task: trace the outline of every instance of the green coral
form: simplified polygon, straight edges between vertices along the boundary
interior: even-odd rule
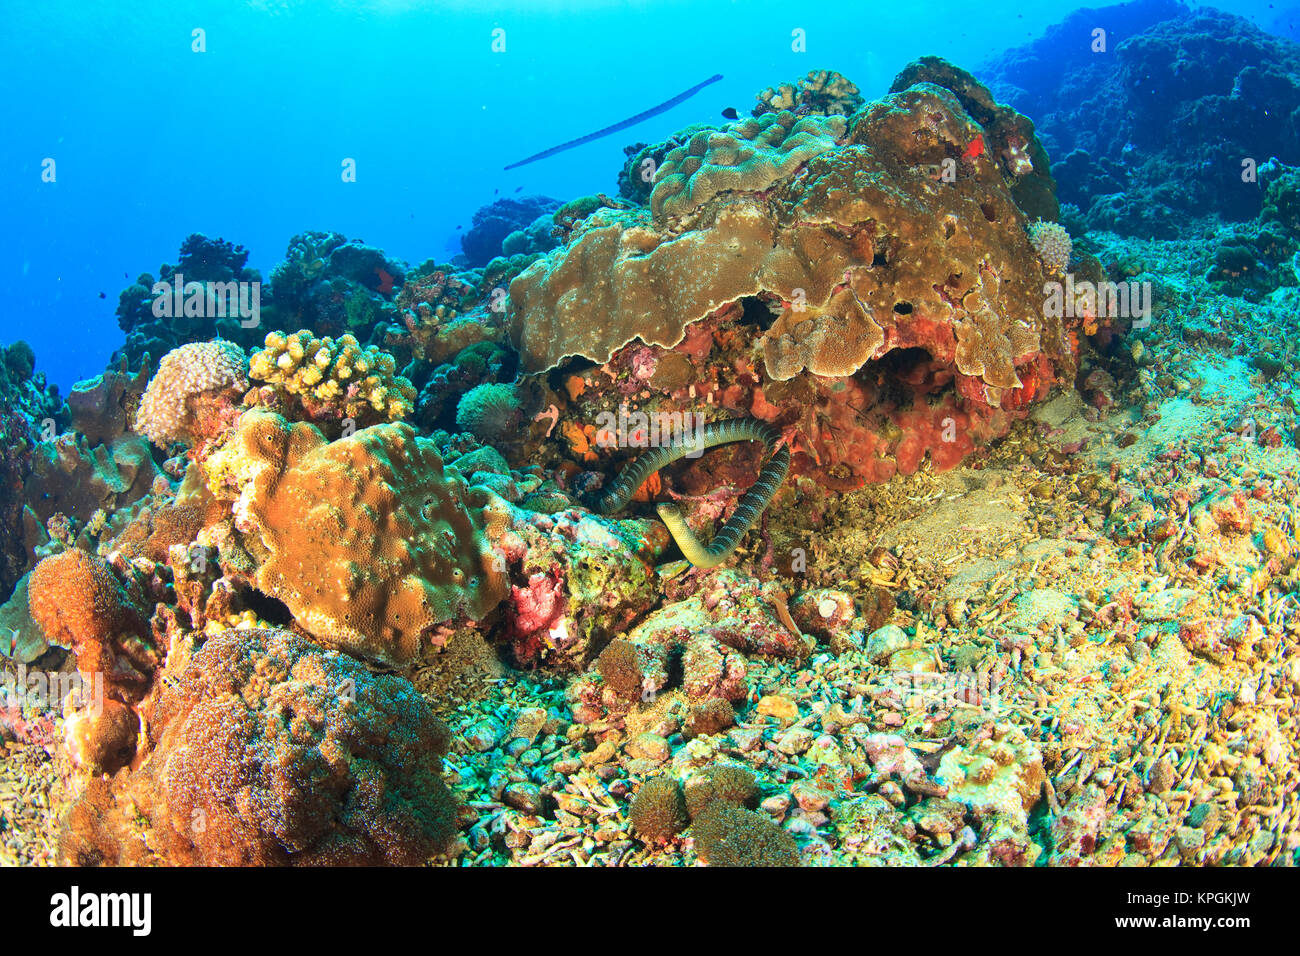
[[[497,383],[486,383],[477,386],[464,394],[457,407],[456,419],[457,427],[470,432],[481,441],[488,443],[505,440],[519,424],[522,416],[522,406],[512,385]]]

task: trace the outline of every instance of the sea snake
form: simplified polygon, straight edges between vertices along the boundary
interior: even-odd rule
[[[752,527],[786,477],[791,461],[787,447],[778,448],[761,470],[757,480],[742,496],[730,518],[707,546],[698,540],[687,525],[680,509],[675,504],[663,503],[657,505],[657,510],[687,560],[696,567],[709,568],[721,564],[734,552],[744,534]],[[696,451],[745,440],[763,441],[770,450],[775,448],[781,437],[778,429],[753,419],[738,419],[711,423],[704,426],[699,440],[654,448],[627,467],[599,499],[598,508],[602,514],[609,515],[624,508],[640,486],[659,469]]]
[[[715,75],[660,104],[619,122],[578,138],[553,147],[504,167],[506,171],[534,162],[633,126],[653,116],[668,110],[689,98],[707,86],[724,78],[720,73]]]

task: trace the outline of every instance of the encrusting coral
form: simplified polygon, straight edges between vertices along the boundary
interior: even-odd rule
[[[363,657],[395,664],[412,663],[442,624],[479,620],[499,602],[506,592],[505,565],[484,537],[492,495],[469,486],[455,469],[445,469],[432,443],[404,424],[375,425],[330,443],[309,423],[292,424],[277,414],[253,409],[243,415],[233,435],[205,463],[211,488],[218,496],[232,500],[236,522],[258,561],[257,587],[287,604],[298,623],[322,642]]]

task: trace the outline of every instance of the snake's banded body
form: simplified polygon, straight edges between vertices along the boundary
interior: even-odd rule
[[[776,448],[781,436],[778,429],[753,419],[738,419],[706,424],[697,440],[653,448],[626,468],[599,499],[598,507],[602,514],[609,515],[625,507],[637,490],[654,473],[677,460],[713,447],[748,440],[762,441],[774,452],[763,467],[756,481],[742,496],[731,516],[708,545],[703,544],[688,527],[680,508],[670,503],[660,503],[656,509],[687,560],[697,567],[708,568],[721,564],[735,551],[745,533],[754,525],[786,477],[790,463],[789,450],[784,447]]]

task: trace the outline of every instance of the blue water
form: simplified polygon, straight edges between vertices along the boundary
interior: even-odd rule
[[[1079,4],[1047,2],[825,2],[805,5],[756,0],[687,0],[484,3],[405,0],[177,3],[160,0],[94,5],[68,0],[20,5],[10,0],[0,35],[0,265],[0,342],[24,338],[36,348],[38,367],[63,388],[99,372],[122,339],[114,314],[120,290],[141,273],[175,261],[180,242],[193,231],[242,243],[266,279],[294,233],[325,228],[364,240],[414,264],[459,252],[457,225],[468,227],[474,209],[518,190],[566,199],[599,191],[615,193],[625,143],[658,140],[692,122],[715,121],[727,105],[746,112],[758,90],[818,68],[836,68],[876,98],[907,61],[932,52],[970,70],[1002,50],[1035,38]],[[725,78],[683,103],[633,129],[507,173],[504,165],[647,109],[718,72]],[[1300,20],[1286,4],[1250,1],[1215,4],[1283,34],[1299,34]],[[343,158],[356,159],[357,182],[342,182]],[[191,51],[193,29],[206,30],[206,52]],[[794,29],[806,31],[806,52],[791,51]],[[42,183],[42,162],[54,159],[56,182]],[[505,52],[491,50],[496,29],[505,30]]]

